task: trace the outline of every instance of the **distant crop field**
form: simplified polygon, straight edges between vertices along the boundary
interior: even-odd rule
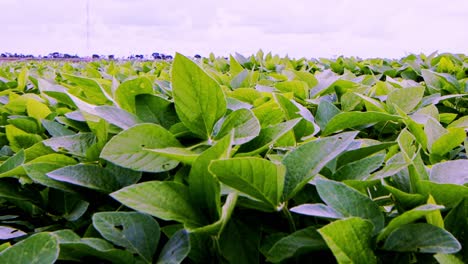
[[[308,263],[313,260],[323,263],[465,263],[468,259],[466,244],[468,189],[467,133],[468,129],[468,57],[462,54],[412,54],[400,59],[363,59],[357,58],[313,59],[281,57],[260,51],[248,57],[237,54],[227,57],[189,57],[179,54],[166,59],[106,60],[56,59],[44,60],[0,59],[0,263],[53,263],[60,261],[91,263]]]

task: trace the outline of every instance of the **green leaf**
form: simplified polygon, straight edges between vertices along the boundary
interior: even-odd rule
[[[29,72],[27,67],[23,67],[18,75],[17,80],[17,88],[19,91],[23,91],[26,89]]]
[[[383,247],[383,249],[390,251],[407,252],[434,253],[444,253],[448,254],[457,252],[461,249],[461,245],[453,235],[441,228],[429,224],[419,223],[411,224],[404,225],[390,233]]]
[[[30,264],[40,264],[55,263],[58,257],[59,253],[59,248],[58,244],[57,239],[53,234],[49,233],[38,233],[27,238],[0,252],[0,263]]]
[[[267,160],[253,157],[246,157],[244,158],[236,158],[221,160],[216,160],[212,161],[209,169],[220,181],[229,186],[254,198],[262,201],[270,205],[273,210],[277,209],[281,200],[283,189],[285,170],[284,166],[280,164],[276,164]]]
[[[113,192],[138,181],[141,176],[139,173],[129,173],[126,175],[122,175],[118,173],[112,173],[112,171],[107,170],[97,165],[89,164],[79,164],[61,168],[48,173],[47,176],[55,180],[72,184],[88,188],[107,193]]]
[[[432,182],[440,183],[445,184],[445,183],[450,184],[456,184],[463,185],[468,183],[468,160],[454,160],[450,161],[446,161],[433,165],[430,171],[430,175],[429,177]]]
[[[0,226],[0,240],[8,240],[26,235],[28,234],[24,232],[19,229],[14,228],[6,226]]]
[[[79,89],[81,91],[85,94],[89,101],[99,105],[104,104],[109,101],[108,100],[105,95],[101,86],[96,80],[89,78],[63,73],[61,75],[76,85]]]
[[[81,238],[72,231],[65,229],[52,233],[59,238],[58,239],[60,246],[60,251],[59,260],[68,260],[78,262],[83,260],[83,258],[90,256],[109,261],[112,263],[120,264],[133,263],[135,259],[132,254],[128,251],[114,248],[110,243],[102,239],[96,238]]]
[[[41,122],[43,126],[52,137],[57,137],[71,135],[75,134],[74,132],[66,128],[62,125],[57,122],[44,119]]]
[[[287,169],[283,194],[286,199],[287,200],[291,198],[317,174],[328,162],[332,160],[342,152],[350,145],[357,133],[355,132],[349,132],[347,133],[342,133],[335,136],[317,139],[300,146],[285,156],[283,162]],[[321,155],[318,153],[327,153],[327,155]]]
[[[335,116],[341,112],[335,105],[330,102],[325,100],[321,100],[318,106],[317,111],[315,116],[318,124],[322,130],[326,127],[329,121]]]
[[[294,119],[288,121],[271,126],[261,129],[260,133],[257,137],[250,141],[240,147],[236,156],[240,157],[241,156],[252,156],[261,153],[266,150],[270,147],[279,139],[284,135],[295,127],[299,123],[300,119]]]
[[[384,154],[380,154],[364,158],[360,160],[349,163],[345,165],[340,168],[334,173],[332,178],[337,181],[348,180],[361,180],[367,178],[372,172],[376,170],[381,166],[384,161],[385,156]]]
[[[417,86],[415,87],[411,87],[396,89],[394,90],[388,95],[386,103],[390,108],[396,105],[402,110],[406,113],[411,112],[421,101],[423,97],[425,88],[422,86]]]
[[[178,264],[182,262],[186,258],[189,253],[191,249],[190,241],[189,237],[189,233],[182,229],[174,234],[165,245],[161,251],[161,253],[158,259],[157,264]]]
[[[343,183],[328,180],[321,178],[315,180],[316,187],[321,199],[329,206],[346,217],[359,217],[370,220],[373,224],[374,228],[374,233],[376,233],[384,227],[384,217],[378,205],[367,196]]]
[[[454,255],[450,254],[442,254],[438,253],[440,254],[435,254],[434,257],[437,261],[438,263],[443,264],[463,264],[464,262]]]
[[[364,158],[380,151],[388,148],[398,143],[395,142],[382,142],[377,144],[368,146],[360,146],[359,148],[347,151],[338,156],[337,161],[337,168],[339,168],[346,164],[363,159]]]
[[[226,136],[215,144],[215,145],[206,150],[196,159],[191,168],[188,179],[190,195],[193,206],[205,214],[210,222],[216,221],[219,217],[221,204],[220,197],[220,182],[210,173],[208,169],[211,161],[230,157],[232,136],[231,134]]]
[[[21,166],[25,161],[25,155],[23,150],[22,149],[13,156],[9,158],[0,165],[0,178],[4,177],[8,177],[15,176],[18,174],[21,174],[22,170]]]
[[[220,86],[216,82],[191,60],[180,54],[176,53],[172,68],[172,84],[175,107],[177,113],[180,119],[184,124],[188,128],[195,134],[205,139],[210,137],[215,122],[223,116],[226,111],[227,107],[225,96]]]
[[[139,171],[156,172],[168,171],[176,167],[180,162],[161,155],[144,150],[144,148],[153,149],[172,147],[183,147],[172,134],[161,126],[153,124],[140,124],[126,130],[113,137],[104,147],[100,157],[123,167]]]
[[[34,118],[38,120],[39,121],[46,118],[48,115],[52,113],[48,106],[36,100],[32,99],[31,99],[27,101],[26,107],[28,115],[29,116]]]
[[[124,247],[131,252],[140,255],[148,263],[152,263],[152,259],[157,247],[159,241],[160,231],[158,223],[150,216],[136,212],[100,212],[92,215],[93,226],[104,238],[118,246]]]
[[[187,148],[169,147],[165,148],[152,149],[148,148],[143,148],[144,151],[146,151],[157,154],[161,156],[166,157],[170,159],[175,160],[182,162],[186,164],[192,165],[196,159],[199,155],[199,154],[194,152]]]
[[[20,151],[19,150],[28,148],[41,141],[42,140],[41,136],[34,134],[28,133],[20,129],[19,129],[12,125],[7,125],[5,126],[6,136],[10,144],[11,149],[16,152]]]
[[[336,115],[328,122],[322,132],[322,135],[325,136],[344,129],[352,128],[358,126],[367,125],[371,125],[379,122],[394,121],[401,119],[401,117],[380,112],[343,112]]]
[[[173,103],[161,97],[155,95],[145,94],[140,94],[135,97],[135,102],[136,114],[138,118],[145,122],[158,124],[168,129],[173,125],[178,122],[179,122]]]
[[[275,243],[270,249],[266,255],[269,262],[278,263],[286,259],[305,253],[312,251],[323,250],[327,248],[327,246],[324,241],[320,235],[314,227],[310,227],[297,231],[287,236],[282,238]]]
[[[152,84],[150,80],[146,77],[137,77],[139,78],[130,79],[125,81],[119,85],[115,92],[115,100],[120,107],[121,108],[131,113],[136,113],[135,102],[135,96],[142,94],[152,94],[154,93]]]
[[[97,81],[93,79],[80,76],[63,73],[61,75],[71,82],[75,84],[79,91],[84,93],[88,99],[90,101],[98,105],[104,104],[108,102],[106,95],[105,95],[101,86]]]
[[[113,198],[125,205],[135,210],[152,215],[167,221],[170,220],[174,220],[183,223],[189,227],[198,227],[203,225],[196,210],[192,205],[187,186],[174,182],[168,182],[150,181],[129,186],[119,190],[110,194]]]
[[[355,217],[335,221],[317,230],[325,241],[333,253],[338,263],[377,263],[377,259],[370,247],[371,245],[371,239],[373,226],[371,222]]]
[[[260,131],[260,124],[258,120],[253,113],[253,112],[247,109],[239,109],[229,114],[224,120],[222,119],[222,123],[218,123],[215,127],[213,139],[217,140],[229,134],[234,129],[234,139],[233,144],[240,145],[245,143],[253,139],[259,135]]]
[[[468,187],[454,184],[442,184],[428,181],[424,180],[420,182],[421,188],[420,193],[424,195],[428,195],[428,194],[432,195],[436,202],[441,205],[445,206],[447,208],[452,208],[456,206],[464,197],[468,197]]]
[[[110,106],[99,106],[94,108],[94,112],[89,113],[95,115],[116,126],[123,129],[127,129],[141,122],[136,116],[122,109],[116,107]]]
[[[323,204],[301,204],[290,209],[290,211],[296,213],[305,215],[321,217],[335,219],[340,219],[345,218],[345,216],[331,207]]]
[[[433,142],[431,150],[431,154],[439,155],[441,156],[447,153],[464,142],[466,135],[465,130],[462,128],[449,128],[447,133],[443,135]]]
[[[427,205],[422,205],[412,209],[412,210],[404,212],[404,213],[392,219],[382,231],[378,234],[377,241],[385,239],[392,232],[398,228],[402,226],[413,222],[431,213],[439,210],[445,207],[431,204],[425,204]]]
[[[43,141],[44,145],[49,147],[57,152],[64,152],[81,157],[86,157],[86,154],[89,148],[96,143],[96,136],[92,133],[78,133],[78,134],[66,136],[56,137],[50,138]]]

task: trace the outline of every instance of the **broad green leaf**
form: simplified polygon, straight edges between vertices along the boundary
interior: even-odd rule
[[[66,78],[69,82],[70,81],[78,87],[79,91],[84,93],[89,101],[94,103],[98,105],[108,103],[108,98],[106,97],[100,84],[96,80],[89,78],[63,73],[62,72],[62,76]]]
[[[173,147],[169,147],[165,148],[160,148],[156,149],[144,148],[142,150],[157,154],[161,156],[166,157],[170,159],[179,161],[186,164],[192,165],[196,159],[199,155],[199,154],[194,152],[187,148]]]
[[[133,263],[135,260],[133,256],[129,251],[117,249],[103,239],[90,237],[91,238],[81,238],[71,230],[63,229],[53,233],[58,239],[60,246],[60,251],[59,260],[65,260],[78,262],[83,260],[86,257],[94,257],[102,260],[106,260],[112,263],[120,264]]]
[[[316,123],[315,125],[315,120],[313,116],[309,110],[303,106],[293,100],[289,100],[284,96],[280,94],[274,94],[274,98],[280,105],[285,113],[287,120],[298,118],[302,118],[302,120],[295,126],[294,130],[296,138],[301,139],[304,137],[308,137],[313,136],[319,132],[320,128]]]
[[[144,77],[145,76],[131,79],[125,81],[119,85],[115,92],[115,101],[122,109],[134,114],[136,113],[135,102],[135,96],[142,94],[154,94],[153,87],[151,82],[148,78]]]
[[[0,240],[8,240],[26,235],[28,234],[19,229],[10,227],[8,226],[0,226]]]
[[[452,161],[447,161],[435,164],[431,168],[429,177],[432,182],[446,184],[456,184],[463,185],[468,183],[468,160],[450,160]]]
[[[135,97],[135,102],[136,114],[138,118],[145,122],[158,124],[168,129],[173,125],[179,121],[173,103],[161,97],[155,95],[145,94],[140,94]]]
[[[454,121],[448,125],[448,128],[458,127],[463,128],[468,128],[468,116],[463,116],[458,119]]]
[[[25,155],[23,150],[21,148],[21,150],[11,157],[9,158],[0,165],[0,178],[4,177],[8,177],[15,176],[22,173],[23,172],[21,166],[25,161]]]
[[[400,109],[407,113],[411,112],[421,101],[424,94],[424,90],[425,90],[424,86],[418,86],[414,87],[410,87],[397,89],[394,90],[388,95],[386,103],[388,107],[392,108],[396,104]]]
[[[20,129],[19,129],[12,125],[7,125],[5,126],[6,136],[10,144],[10,146],[13,151],[18,152],[19,150],[28,148],[41,141],[42,137],[36,134],[34,134],[28,133]]]
[[[194,62],[180,54],[176,53],[172,68],[172,84],[175,107],[177,113],[180,119],[184,124],[188,128],[194,133],[204,139],[209,138],[214,126],[215,122],[223,116],[227,109],[225,96],[218,83],[210,77],[198,66]]]
[[[327,248],[327,246],[324,241],[320,235],[314,227],[310,227],[297,231],[287,236],[282,238],[275,243],[270,249],[266,255],[269,262],[278,263],[286,259],[305,253],[312,251],[323,250]]]
[[[59,246],[56,238],[53,234],[49,233],[38,233],[27,238],[0,252],[0,263],[30,264],[40,264],[55,263],[58,257],[59,253]]]
[[[203,221],[200,220],[200,217],[192,205],[187,186],[174,182],[168,182],[150,181],[129,186],[119,190],[110,194],[113,198],[125,205],[137,211],[152,215],[167,221],[170,220],[174,220],[183,223],[189,227],[198,227],[203,225]]]
[[[261,129],[260,133],[257,137],[250,141],[240,147],[236,156],[240,157],[241,156],[253,156],[257,154],[261,153],[269,148],[279,139],[289,131],[291,130],[299,123],[300,119],[294,119],[265,128]]]
[[[280,164],[276,164],[264,159],[249,157],[243,158],[236,158],[221,160],[215,160],[211,162],[210,170],[220,181],[229,186],[254,198],[262,201],[270,205],[272,209],[277,209],[281,200],[283,189],[285,171],[285,167]]]
[[[124,247],[131,252],[139,255],[148,263],[152,263],[153,254],[155,253],[159,240],[160,232],[159,225],[151,216],[136,212],[100,212],[92,215],[93,226],[104,238],[118,246]]]
[[[104,147],[101,153],[101,158],[112,162],[120,166],[140,171],[155,172],[167,171],[176,167],[180,162],[143,149],[147,148],[150,149],[155,149],[171,147],[183,147],[172,134],[161,126],[153,124],[140,124],[126,130],[113,137]]]
[[[17,89],[20,91],[24,91],[27,87],[26,88],[29,72],[27,67],[23,67],[18,75],[17,80]]]
[[[70,192],[74,192],[72,186],[66,183],[52,179],[47,177],[47,173],[58,169],[64,166],[63,164],[50,163],[44,162],[39,162],[37,163],[32,163],[23,165],[25,172],[32,181],[41,185],[61,190]],[[72,165],[71,163],[66,165]]]
[[[336,106],[328,101],[324,100],[321,100],[318,106],[317,111],[315,117],[318,125],[320,126],[321,130],[325,129],[325,128],[330,120],[335,116],[341,112]]]
[[[420,182],[421,188],[420,193],[424,195],[428,195],[428,194],[432,195],[435,200],[437,204],[445,206],[447,208],[452,208],[456,206],[463,198],[468,197],[468,187],[455,184],[441,183],[437,183],[429,181],[424,180]]]
[[[396,121],[402,118],[401,117],[380,112],[369,112],[343,112],[336,115],[332,118],[328,122],[322,132],[323,136],[331,134],[344,129],[352,128],[357,126],[368,125],[372,125],[379,122]]]
[[[41,122],[43,126],[52,137],[57,137],[71,135],[75,134],[74,132],[66,128],[62,125],[57,122],[44,119]]]
[[[65,167],[47,173],[48,177],[55,180],[84,187],[103,192],[108,193],[118,190],[126,186],[137,182],[141,176],[139,173],[129,173],[125,175],[118,174],[97,165],[87,164],[79,164]]]
[[[378,154],[358,160],[347,164],[338,169],[333,175],[333,179],[338,181],[347,180],[361,180],[367,178],[372,172],[376,170],[381,166],[384,161],[385,155],[383,154]]]
[[[333,253],[338,263],[377,263],[377,259],[371,248],[371,241],[373,226],[371,222],[357,217],[353,217],[335,221],[317,230]]]
[[[415,224],[408,224],[402,226],[390,233],[384,244],[383,249],[390,251],[407,252],[434,253],[444,253],[449,254],[458,252],[462,247],[455,237],[445,230],[441,228],[429,224],[419,223]]]
[[[294,207],[290,209],[290,211],[296,213],[305,215],[321,217],[335,219],[341,219],[346,217],[341,213],[337,211],[331,207],[323,204],[303,204]]]
[[[317,139],[300,146],[285,156],[283,162],[287,170],[285,178],[285,184],[283,194],[286,200],[291,198],[317,174],[328,162],[332,160],[342,152],[350,145],[357,133],[355,132],[350,132],[346,133],[342,133],[335,136]],[[318,153],[327,153],[327,155],[322,155]]]
[[[116,126],[123,129],[127,129],[142,122],[134,115],[122,109],[116,107],[110,106],[99,106],[94,108],[94,110],[91,114],[95,115]]]
[[[428,118],[427,122],[425,123],[424,130],[427,136],[427,149],[431,149],[434,142],[442,136],[447,133],[447,130],[436,120],[432,118]]]
[[[346,164],[354,162],[362,159],[373,154],[388,148],[398,143],[394,142],[382,142],[377,144],[368,146],[360,146],[359,148],[347,151],[338,156],[337,161],[337,168],[339,168],[345,165]]]
[[[404,212],[404,213],[392,219],[383,230],[382,229],[377,238],[378,241],[385,239],[392,232],[398,228],[402,226],[413,222],[431,213],[432,212],[437,211],[445,207],[431,204],[425,204],[427,205],[422,205],[415,208],[409,211]]]
[[[221,204],[220,195],[220,182],[210,173],[208,169],[211,161],[230,157],[232,138],[232,134],[230,134],[221,139],[213,146],[206,150],[196,159],[191,168],[188,179],[190,196],[193,205],[206,215],[208,220],[212,222],[218,220],[220,213]]]
[[[49,147],[57,152],[63,152],[78,156],[79,157],[86,157],[86,153],[89,148],[96,143],[96,137],[93,133],[89,133],[80,133],[73,135],[57,137],[50,138],[43,141],[44,145]]]
[[[46,118],[48,115],[52,113],[48,106],[36,100],[32,99],[29,99],[26,105],[28,116],[32,117],[38,120],[39,121]]]
[[[431,150],[431,154],[439,155],[441,156],[447,153],[464,142],[466,135],[465,130],[462,128],[450,128],[452,129],[448,129],[448,132],[440,137],[436,140],[433,142]]]
[[[186,258],[189,253],[191,249],[189,234],[187,231],[182,229],[174,234],[165,245],[162,249],[160,255],[158,259],[157,264],[178,264],[182,262]]]
[[[320,197],[327,205],[343,215],[345,217],[359,217],[370,220],[373,224],[374,228],[374,233],[376,233],[384,227],[384,217],[378,205],[368,197],[360,192],[342,183],[328,180],[321,178],[315,180],[315,184]]]
[[[245,143],[253,139],[259,135],[260,131],[260,124],[258,120],[255,116],[250,110],[246,109],[239,109],[229,114],[225,119],[221,119],[223,123],[220,123],[215,126],[214,135],[213,139],[217,140],[229,134],[234,129],[234,139],[233,144],[240,145]]]

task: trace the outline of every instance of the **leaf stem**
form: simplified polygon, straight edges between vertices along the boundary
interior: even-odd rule
[[[288,221],[290,230],[291,232],[295,232],[296,230],[296,226],[293,218],[287,206],[287,204],[285,204],[282,209],[282,211],[284,215]]]

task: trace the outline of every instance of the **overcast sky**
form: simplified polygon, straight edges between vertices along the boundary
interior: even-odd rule
[[[177,51],[187,55],[200,54],[206,56],[211,52],[221,56],[236,52],[246,55],[254,54],[258,49],[292,57],[332,57],[342,55],[349,56],[398,58],[410,53],[430,53],[434,51],[445,52],[468,53],[468,0],[439,1],[435,0],[395,0],[391,1],[367,0],[327,0],[322,1],[300,0],[176,0],[89,0],[89,42],[86,41],[87,29],[87,0],[0,0],[0,52],[16,52],[26,54],[43,55],[56,51],[63,53],[83,55],[100,54],[114,54],[120,56],[158,52],[173,54]]]

